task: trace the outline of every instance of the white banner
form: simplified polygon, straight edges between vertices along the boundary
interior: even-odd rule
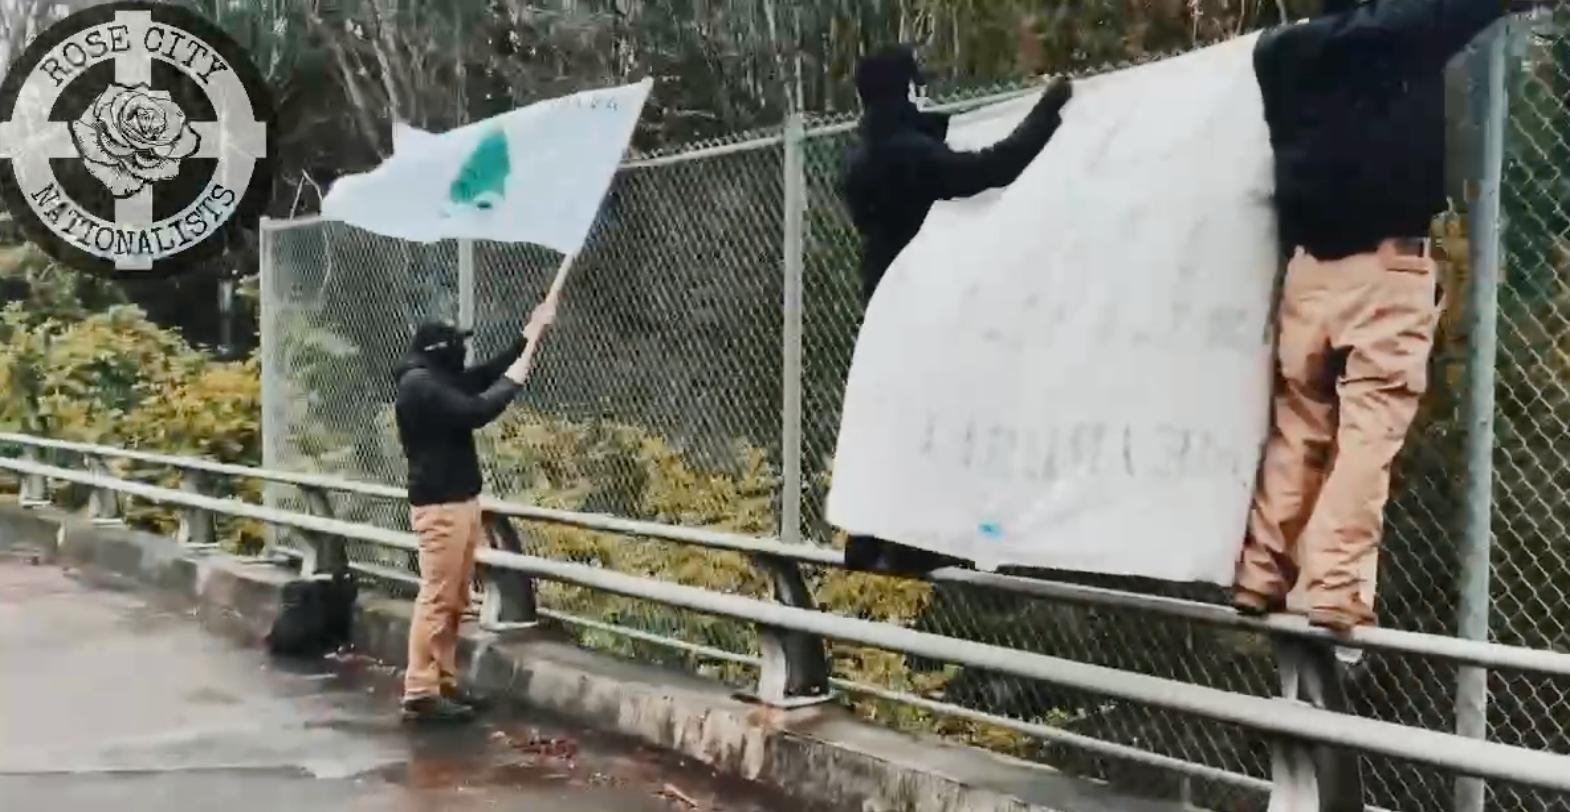
[[[322,215],[383,235],[424,242],[455,238],[537,243],[570,255],[581,249],[625,151],[652,85],[651,79],[633,85],[591,91],[541,102],[441,134],[427,133],[400,123],[394,125],[394,155],[371,172],[347,176],[335,182],[322,204]]]
[[[1044,152],[1012,187],[973,200],[940,204],[882,281],[861,329],[848,386],[827,513],[835,526],[973,560],[984,570],[1009,565],[1231,584],[1267,423],[1271,376],[1270,315],[1277,260],[1271,152],[1252,60],[1256,34],[1172,59],[1077,82],[1062,125]],[[971,148],[998,140],[1022,119],[1034,98],[988,108],[955,120],[949,142]]]

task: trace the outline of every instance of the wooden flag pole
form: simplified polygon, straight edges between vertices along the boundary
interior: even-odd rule
[[[555,277],[546,296],[546,301],[555,301],[559,299],[569,273],[576,259],[576,253],[565,255],[557,270]]]
[[[550,303],[553,307],[559,300],[567,278],[576,258],[576,254],[566,254],[560,264],[554,278],[542,304]],[[529,341],[524,353],[520,360],[522,365],[524,378],[531,374],[538,348],[543,341],[545,332],[543,328],[535,340]]]

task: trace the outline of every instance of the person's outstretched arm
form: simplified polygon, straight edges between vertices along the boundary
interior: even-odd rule
[[[558,302],[554,295],[548,295],[546,299],[535,309],[523,331],[526,348],[502,373],[502,377],[522,385],[531,373],[545,329],[554,323]]]
[[[445,381],[425,370],[418,370],[408,374],[402,384],[405,389],[401,396],[415,405],[414,412],[418,419],[447,427],[474,430],[486,425],[502,413],[522,387],[520,382],[501,375],[482,391],[475,393],[465,391],[462,387]]]
[[[520,335],[517,340],[494,356],[478,364],[465,369],[462,374],[463,387],[468,392],[477,394],[495,383],[505,370],[523,354],[527,345],[527,339]]]
[[[988,190],[1007,186],[1017,179],[1047,144],[1061,123],[1061,110],[1072,95],[1072,87],[1068,80],[1059,78],[1053,81],[1022,123],[1009,136],[986,148],[971,152],[956,151],[940,143],[930,145],[914,162],[912,179],[927,190],[934,199],[955,199],[973,196]]]
[[[504,375],[513,378],[521,385],[531,367],[534,355],[534,347],[545,327],[553,323],[558,303],[548,297],[535,308],[518,339],[510,346],[492,358],[465,370],[462,375],[464,389],[472,394],[483,391],[494,384]]]
[[[507,358],[505,368],[494,374],[483,372],[492,379],[477,393],[466,389],[470,381],[462,380],[455,386],[423,370],[411,373],[401,385],[408,389],[401,395],[416,404],[415,411],[420,419],[432,421],[442,425],[473,430],[488,424],[503,412],[523,385],[529,375],[542,333],[554,321],[557,304],[553,298],[549,298],[537,306],[516,345],[522,350],[513,357]],[[465,371],[465,377],[492,364],[494,360]]]

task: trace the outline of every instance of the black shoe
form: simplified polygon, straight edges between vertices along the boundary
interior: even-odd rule
[[[472,721],[475,715],[473,708],[441,696],[432,696],[403,701],[403,721],[415,723],[464,723]]]
[[[473,693],[461,687],[454,686],[443,688],[441,692],[442,697],[454,703],[468,707],[477,712],[489,709],[492,704],[491,700],[487,697]]]
[[[1234,592],[1232,598],[1232,606],[1239,615],[1252,618],[1262,618],[1285,610],[1285,600],[1270,598],[1250,590],[1238,588]]]
[[[848,540],[844,555],[845,565],[848,570],[860,572],[875,572],[883,556],[883,549],[887,542],[868,536],[851,536]]]
[[[845,565],[848,570],[911,578],[923,578],[938,569],[950,567],[968,568],[970,563],[964,560],[868,536],[852,536],[848,541],[845,556]]]

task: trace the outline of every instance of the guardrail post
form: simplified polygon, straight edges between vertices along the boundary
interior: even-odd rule
[[[214,518],[211,513],[203,509],[192,507],[183,507],[180,511],[180,522],[177,533],[177,540],[182,546],[202,548],[216,546],[216,535]],[[199,470],[187,469],[182,471],[181,491],[195,495],[205,495],[206,475]]]
[[[347,571],[348,563],[346,545],[343,538],[313,531],[303,531],[302,535],[306,543],[302,551],[301,574],[307,578],[322,574],[335,574]],[[305,498],[310,513],[325,518],[334,518],[334,510],[326,492],[316,487],[301,486],[300,490]]]
[[[480,574],[484,584],[484,590],[480,613],[480,628],[494,632],[512,631],[536,628],[540,623],[537,611],[536,592],[533,579],[521,572],[493,567],[482,567]],[[521,538],[513,522],[507,516],[485,513],[484,521],[490,546],[506,552],[523,553]]]
[[[825,643],[819,636],[761,625],[758,629],[762,659],[755,699],[763,704],[775,707],[793,708],[831,701],[834,696],[829,683],[830,672]],[[752,560],[770,576],[777,601],[790,607],[815,610],[815,602],[796,562],[759,554]]]
[[[1365,807],[1358,753],[1290,739],[1282,738],[1274,742],[1272,750],[1273,787],[1268,812],[1363,812]],[[1283,699],[1337,712],[1346,712],[1348,704],[1337,659],[1331,646],[1311,641],[1277,639],[1276,644]]]
[[[21,480],[19,502],[22,507],[37,507],[51,504],[49,485],[47,478],[37,474],[24,474]],[[23,447],[23,459],[32,463],[39,464],[43,463],[39,451],[36,447],[29,445]]]
[[[94,524],[121,524],[121,516],[119,494],[115,491],[106,487],[93,486],[90,491],[88,503],[88,517]],[[113,473],[101,457],[89,454],[85,456],[86,467],[93,474],[105,477],[112,477]]]

